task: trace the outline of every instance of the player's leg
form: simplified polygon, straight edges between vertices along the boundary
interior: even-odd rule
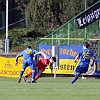
[[[36,82],[34,81],[36,73],[36,66],[34,60],[31,64],[30,62],[30,67],[32,71],[32,83]],[[31,73],[30,72],[30,74],[31,74]]]
[[[32,70],[32,83],[33,83],[36,81],[34,80],[35,78],[36,73],[35,75],[36,70]]]
[[[27,78],[32,75],[32,71],[30,71],[25,77]]]
[[[25,83],[28,78],[29,77],[32,75],[32,71],[30,71],[24,78]],[[36,76],[38,72],[38,69],[36,67],[35,76]]]
[[[22,77],[25,70],[26,69],[22,69],[20,72],[19,76],[18,83],[20,83]]]
[[[28,65],[27,65],[26,61],[24,61],[22,66],[22,70],[20,71],[19,78],[17,82],[20,83],[22,77],[24,73],[24,72]]]
[[[74,78],[71,82],[72,85],[78,78],[79,78],[82,73],[81,74],[82,68],[82,63],[80,62],[76,68],[75,71],[75,77]]]
[[[34,81],[36,81],[41,75],[43,71],[41,69],[40,71],[39,69],[38,74],[36,74]]]
[[[45,69],[45,67],[44,66],[40,66],[36,68],[38,68],[38,73],[35,77],[35,81],[40,77],[42,73]]]
[[[30,71],[24,78],[25,83],[26,82],[27,78],[32,75],[32,71]]]
[[[79,72],[77,72],[74,78],[71,82],[72,85],[80,76],[82,74]]]

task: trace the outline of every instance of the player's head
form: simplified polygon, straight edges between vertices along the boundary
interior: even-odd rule
[[[89,42],[84,42],[83,46],[86,48],[89,48],[91,46],[87,43]]]
[[[26,48],[33,49],[31,48],[33,47],[29,46]]]
[[[56,57],[51,57],[50,60],[51,64],[52,63],[56,62]]]

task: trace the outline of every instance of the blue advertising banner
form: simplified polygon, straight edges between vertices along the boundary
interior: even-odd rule
[[[74,59],[76,54],[82,49],[82,45],[65,45],[63,46],[59,46],[59,50],[60,54],[59,52],[59,58],[62,59]],[[46,53],[50,56],[52,56],[52,46],[51,45],[39,44],[39,51],[41,51],[41,50]]]

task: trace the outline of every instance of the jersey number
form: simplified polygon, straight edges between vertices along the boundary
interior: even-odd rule
[[[84,52],[83,54],[83,58],[90,58],[90,53],[88,52]]]

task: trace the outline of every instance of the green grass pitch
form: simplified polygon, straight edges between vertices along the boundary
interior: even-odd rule
[[[72,78],[55,78],[57,79],[51,78],[39,78],[37,82],[38,83],[25,83],[22,79],[21,83],[17,83],[17,78],[6,78],[0,77],[0,100],[100,100],[100,79],[89,78],[85,80],[79,79],[74,85],[70,84],[70,80],[71,82]]]

